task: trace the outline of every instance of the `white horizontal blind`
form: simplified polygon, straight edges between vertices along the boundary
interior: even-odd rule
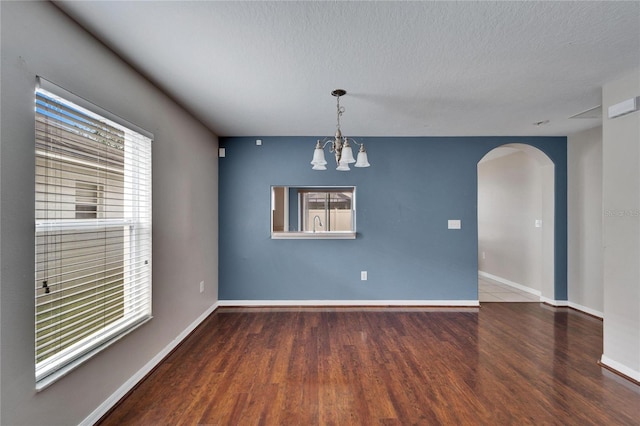
[[[36,90],[36,130],[35,153],[36,162],[35,207],[36,252],[35,281],[36,380],[40,381],[87,358],[151,316],[151,139],[42,88]]]

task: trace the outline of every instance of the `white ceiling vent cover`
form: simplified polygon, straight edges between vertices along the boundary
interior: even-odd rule
[[[634,112],[638,110],[640,106],[640,96],[631,98],[611,106],[608,109],[608,115],[609,119],[614,118],[630,113]]]

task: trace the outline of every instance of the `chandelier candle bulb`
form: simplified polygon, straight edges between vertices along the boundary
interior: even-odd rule
[[[344,143],[342,149],[341,157],[340,162],[341,164],[344,163],[346,164],[355,163],[356,161],[353,156],[352,150],[347,138],[344,138]]]
[[[327,163],[325,159],[324,154],[323,147],[320,141],[318,139],[314,153],[313,160],[310,162],[313,166],[312,170],[326,170],[325,166]]]
[[[356,163],[353,167],[369,167],[370,165],[368,161],[367,154],[365,149],[364,144],[361,144],[359,150]]]

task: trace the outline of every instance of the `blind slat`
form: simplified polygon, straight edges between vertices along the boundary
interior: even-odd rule
[[[71,330],[75,327],[81,326],[91,319],[101,316],[105,316],[117,309],[124,312],[124,298],[120,295],[114,293],[112,297],[103,303],[98,304],[94,301],[85,301],[86,303],[76,306],[75,314],[69,316],[65,319],[67,324],[62,327],[56,327],[55,324],[47,325],[42,325],[49,323],[49,318],[45,318],[38,321],[41,329],[41,337],[44,338],[57,334],[63,334],[67,330]],[[141,310],[135,308],[142,308],[147,302],[148,292],[139,292],[134,297],[129,299],[127,305],[127,310],[132,311]]]

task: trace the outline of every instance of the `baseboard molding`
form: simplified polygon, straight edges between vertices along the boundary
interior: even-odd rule
[[[583,306],[573,302],[569,301],[568,306],[573,309],[577,310],[600,319],[603,319],[603,313],[599,311]]]
[[[539,297],[541,302],[549,305],[561,307],[564,306],[568,307],[600,319],[604,318],[604,314],[602,312],[571,302],[564,300],[558,300],[552,299],[542,296],[542,292],[506,279],[483,271],[478,271],[478,275],[518,289],[537,296]]]
[[[603,354],[599,363],[603,367],[633,382],[638,385],[640,385],[640,371],[636,371],[624,365],[609,358]]]
[[[569,301],[563,300],[557,300],[551,299],[541,296],[540,301],[545,304],[555,307],[567,307],[578,311],[582,313],[601,320],[603,319],[603,313],[587,307]]]
[[[595,317],[603,319],[603,313],[599,311],[583,306],[574,302],[550,299],[542,296],[541,292],[503,278],[483,271],[479,271],[478,275],[501,283],[518,289],[540,297],[541,302],[557,307],[569,307]]]
[[[209,308],[184,330],[171,342],[161,351],[157,354],[110,396],[87,417],[78,425],[82,426],[90,426],[95,424],[132,389],[145,377],[193,331],[199,325],[219,307],[219,303],[217,302]]]
[[[479,300],[219,300],[219,306],[243,307],[296,306],[387,306],[391,307],[396,306],[413,306],[436,307],[479,307]]]
[[[506,279],[483,271],[478,271],[478,275],[487,278],[515,288],[520,290],[541,297],[541,291],[537,290],[531,288],[515,282]]]
[[[549,305],[556,307],[569,307],[569,302],[565,300],[560,300],[550,299],[543,296],[540,296],[540,301]]]

